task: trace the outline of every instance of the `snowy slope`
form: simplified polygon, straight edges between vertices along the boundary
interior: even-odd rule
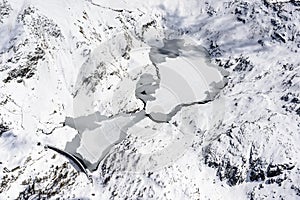
[[[192,199],[300,199],[300,146],[300,77],[299,57],[300,39],[300,3],[296,1],[200,1],[196,0],[184,1],[108,1],[100,0],[86,1],[82,0],[50,1],[24,0],[2,0],[0,4],[0,75],[0,199]],[[157,123],[149,118],[144,118],[128,129],[124,138],[111,147],[95,171],[82,172],[74,162],[62,154],[44,147],[48,145],[65,150],[68,143],[74,143],[80,134],[80,126],[66,124],[66,119],[89,115],[99,111],[101,116],[121,118],[125,115],[133,116],[143,110],[144,102],[131,94],[143,73],[154,74],[156,69],[150,66],[151,62],[145,58],[131,62],[139,48],[148,53],[151,46],[162,47],[164,39],[176,39],[185,37],[193,38],[193,44],[202,45],[208,52],[211,63],[229,80],[209,103],[185,105],[166,123]],[[143,67],[130,71],[133,64]],[[86,147],[81,146],[83,153]],[[173,148],[164,149],[168,145]]]

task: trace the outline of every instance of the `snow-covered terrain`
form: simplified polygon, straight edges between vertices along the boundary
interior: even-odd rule
[[[145,2],[136,0],[111,1],[97,0],[51,0],[46,1],[30,0],[1,0],[0,5],[0,110],[0,199],[171,199],[300,199],[300,78],[300,22],[300,1],[288,1],[255,0],[247,1],[154,0]]]

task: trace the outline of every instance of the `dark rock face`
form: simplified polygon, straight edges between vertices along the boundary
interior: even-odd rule
[[[244,180],[242,176],[242,174],[238,167],[234,166],[231,165],[230,162],[228,162],[224,165],[219,167],[217,171],[217,175],[220,179],[221,181],[223,180],[227,180],[227,184],[230,186],[234,186],[238,184],[243,182]]]
[[[6,77],[3,81],[4,83],[8,83],[13,80],[21,78],[21,79],[25,78],[26,79],[31,78],[36,70],[36,67],[39,61],[44,59],[45,53],[45,51],[40,47],[36,47],[35,51],[27,55],[27,60],[25,64],[20,66],[19,67],[14,69],[9,72],[7,78]]]
[[[264,168],[263,170],[264,165],[263,161],[260,159],[256,159],[255,161],[251,161],[250,163],[248,175],[251,182],[256,181],[264,181],[265,179],[265,175]]]
[[[287,174],[295,167],[292,163],[288,164],[287,163],[279,164],[267,163],[264,158],[258,157],[255,160],[254,157],[256,156],[255,152],[251,150],[248,160],[249,160],[247,165],[246,159],[242,159],[243,164],[239,165],[231,163],[230,158],[225,158],[225,157],[220,160],[216,157],[214,150],[209,146],[204,151],[205,164],[209,165],[208,166],[216,169],[216,175],[221,181],[225,181],[229,186],[233,186],[247,182],[261,182],[267,184],[271,184],[275,183],[280,186],[282,182],[287,179]]]
[[[282,174],[282,169],[277,165],[278,166],[274,165],[276,166],[269,165],[267,169],[267,173],[266,171],[267,177],[274,177],[279,175]]]
[[[299,94],[290,92],[288,92],[288,93],[284,95],[280,98],[284,103],[282,107],[286,112],[293,113],[293,112],[299,116],[300,116],[300,106]]]
[[[23,183],[21,184],[26,185],[25,189],[21,192],[19,194],[18,199],[22,200],[34,198],[35,199],[49,199],[60,193],[61,190],[69,185],[70,185],[74,184],[74,180],[78,175],[78,173],[72,170],[68,169],[68,165],[67,163],[63,163],[62,165],[54,167],[47,173],[42,176],[37,176],[29,179],[29,180],[21,182]],[[47,187],[42,188],[38,186],[48,180],[52,180],[51,183],[47,185]]]
[[[216,171],[216,176],[222,181],[227,180],[227,184],[230,186],[234,186],[241,183],[245,180],[245,178],[240,170],[240,168],[236,166],[232,165],[228,159],[225,159],[220,162],[214,161],[213,154],[208,147],[205,151],[204,157],[205,159],[205,165],[206,163],[209,167],[216,168],[217,172]]]
[[[269,177],[273,177],[277,176],[281,174],[286,170],[292,170],[294,167],[294,165],[286,164],[269,164],[266,171],[266,176]]]
[[[5,132],[9,130],[9,127],[8,126],[4,124],[0,124],[0,136]]]
[[[298,186],[294,185],[292,185],[291,188],[292,189],[295,191],[297,196],[300,196],[300,188]]]
[[[251,71],[253,68],[254,67],[247,58],[241,57],[237,59],[236,60],[237,64],[238,63],[234,69],[232,70],[235,71],[239,72],[242,71]]]
[[[246,2],[240,2],[236,7],[234,13],[237,16],[237,20],[245,24],[249,19],[249,15],[251,13],[251,10],[248,10],[252,8],[248,5],[250,4]],[[252,13],[254,10],[255,9],[252,9]],[[250,16],[254,16],[252,15],[250,15]]]
[[[8,73],[7,77],[2,80],[4,83],[8,83],[13,80],[17,79],[19,83],[26,79],[33,77],[36,72],[36,68],[39,62],[43,61],[45,58],[45,52],[50,49],[54,50],[58,47],[52,47],[50,39],[59,40],[63,37],[61,31],[58,27],[53,21],[42,15],[40,15],[38,10],[32,6],[28,6],[24,11],[19,14],[17,18],[17,23],[24,28],[28,29],[28,33],[17,30],[19,35],[23,35],[26,39],[23,41],[19,41],[18,38],[12,38],[9,44],[8,48],[8,52],[13,52],[14,56],[7,59],[5,67],[3,71],[11,69]],[[0,6],[0,14],[1,12],[1,3]],[[4,13],[8,13],[9,10]],[[36,42],[32,42],[33,39]]]
[[[2,23],[5,18],[8,17],[11,12],[12,9],[7,0],[2,0],[4,1],[0,2],[0,23]]]
[[[58,25],[54,23],[54,21],[42,15],[40,15],[37,9],[33,7],[29,6],[18,16],[18,22],[23,25],[29,27],[29,28],[34,36],[38,38],[45,37],[49,37],[58,38],[63,37],[61,31],[58,26]]]

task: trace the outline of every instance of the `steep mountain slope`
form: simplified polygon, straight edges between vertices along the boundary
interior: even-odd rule
[[[0,4],[0,52],[1,56],[0,75],[0,162],[1,176],[0,199],[203,199],[300,199],[299,175],[300,109],[299,59],[300,37],[299,13],[300,5],[299,1],[163,1],[157,0],[149,2],[131,1],[76,0],[71,1],[3,0]],[[218,66],[228,81],[210,102],[185,106],[166,123],[157,123],[147,118],[137,122],[137,128],[128,128],[126,136],[109,150],[95,171],[81,172],[79,164],[74,160],[43,146],[48,145],[67,151],[66,145],[80,135],[79,125],[70,126],[66,119],[89,115],[98,111],[105,118],[135,114],[143,109],[143,102],[131,93],[130,86],[135,87],[142,73],[155,74],[157,69],[149,65],[141,67],[136,71],[130,72],[131,59],[136,51],[163,44],[164,39],[177,39],[184,37],[192,38],[193,43],[204,47],[207,51],[212,65]],[[170,142],[180,151],[171,159],[167,159],[170,152],[162,150]],[[154,134],[146,137],[138,135],[140,129],[154,129]],[[176,138],[185,143],[176,143]],[[124,79],[129,82],[122,86]],[[159,161],[153,166],[153,160]],[[141,55],[143,62],[147,59]]]

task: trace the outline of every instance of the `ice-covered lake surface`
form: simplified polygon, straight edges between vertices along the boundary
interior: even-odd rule
[[[127,90],[131,88],[126,95],[134,95],[136,99],[142,102],[143,106],[131,113],[120,113],[116,115],[109,116],[103,115],[98,111],[87,115],[84,113],[78,117],[66,117],[65,124],[78,130],[78,135],[71,142],[67,143],[65,150],[70,153],[74,154],[83,160],[86,166],[91,170],[95,170],[98,164],[107,154],[113,146],[126,138],[129,133],[138,137],[142,137],[153,134],[155,124],[160,124],[164,123],[169,124],[163,129],[161,134],[168,132],[168,126],[175,126],[169,123],[175,115],[184,107],[196,104],[204,104],[211,101],[222,87],[226,84],[225,73],[209,62],[209,58],[204,48],[194,44],[186,39],[164,39],[162,45],[134,50],[131,52],[129,60],[129,73],[135,74],[136,69],[146,69],[146,66],[153,70],[141,70],[136,79],[124,79],[120,81],[117,93],[121,90]],[[181,142],[192,141],[190,133],[181,131],[186,139]],[[176,155],[176,150],[171,151]],[[116,98],[116,94],[111,98]],[[149,125],[143,127],[145,123]],[[170,127],[169,131],[174,131]]]

